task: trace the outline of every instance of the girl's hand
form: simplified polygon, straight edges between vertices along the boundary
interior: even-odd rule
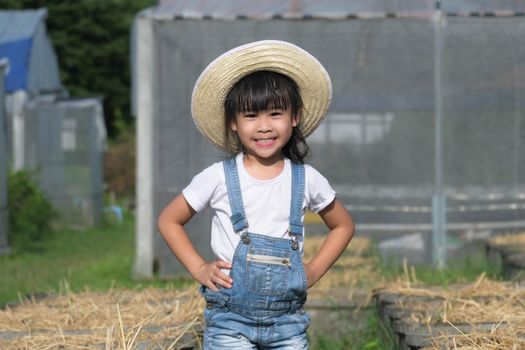
[[[231,269],[231,263],[220,260],[209,263],[205,263],[200,266],[199,267],[194,276],[197,281],[208,288],[214,291],[218,291],[219,287],[230,288],[232,287],[233,280],[220,269]]]
[[[310,263],[303,263],[303,267],[305,271],[307,279],[307,289],[311,288],[319,279],[320,277],[318,273],[317,274],[315,270]]]
[[[319,213],[325,223],[330,230],[318,251],[315,255],[309,262],[304,264],[305,271],[307,276],[307,284],[308,288],[312,287],[327,271],[331,267],[344,251],[351,239],[354,233],[354,226],[352,218],[343,205],[338,199],[336,199]]]

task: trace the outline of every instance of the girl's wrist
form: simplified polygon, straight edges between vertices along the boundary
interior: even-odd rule
[[[203,266],[207,264],[204,260],[202,262],[198,263],[191,264],[192,269],[188,268],[188,271],[193,278],[194,279],[199,282],[200,282],[201,274],[203,273],[201,273]]]
[[[307,282],[308,288],[312,287],[321,277],[322,275],[319,270],[315,265],[310,262],[311,263],[306,263],[304,264],[305,272],[307,278]]]

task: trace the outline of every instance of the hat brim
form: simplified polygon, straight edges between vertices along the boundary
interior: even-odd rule
[[[324,118],[328,109],[332,95],[332,87],[330,78],[326,70],[316,58],[303,49],[293,44],[287,42],[274,40],[263,40],[240,46],[226,52],[210,63],[201,74],[194,87],[191,108],[193,119],[198,129],[207,139],[220,148],[229,152],[237,152],[240,148],[236,137],[230,137],[230,145],[225,145],[225,133],[224,120],[225,116],[224,103],[227,95],[236,82],[245,76],[257,71],[267,70],[283,74],[294,80],[298,85],[303,103],[303,108],[300,122],[298,126],[304,136],[309,136],[318,126]]]

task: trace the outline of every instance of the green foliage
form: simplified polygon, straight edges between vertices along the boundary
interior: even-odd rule
[[[135,134],[132,128],[128,128],[125,132],[123,132],[115,139],[110,144],[104,155],[104,181],[107,192],[113,194],[118,198],[133,198],[135,189],[135,175],[136,155]]]
[[[0,9],[34,9],[44,7],[48,8],[47,28],[58,56],[60,70],[63,82],[72,97],[103,96],[104,112],[109,135],[114,138],[125,125],[129,125],[132,120],[130,113],[130,48],[131,27],[134,15],[141,10],[154,5],[156,0],[0,0]]]
[[[481,274],[485,274],[489,278],[493,280],[502,280],[502,274],[498,265],[496,266],[488,261],[483,247],[479,247],[477,253],[471,253],[465,257],[457,258],[449,258],[447,268],[443,269],[438,269],[434,267],[421,265],[413,267],[413,272],[418,282],[424,285],[437,285],[445,287],[457,283],[466,283],[475,281]],[[381,270],[387,279],[405,278],[410,280],[415,283],[412,276],[407,276],[407,272],[399,264],[391,263],[385,263],[381,265]]]
[[[349,310],[343,310],[339,312],[339,319],[334,323],[334,327],[339,326],[341,335],[335,336],[332,334],[318,334],[310,337],[310,344],[312,349],[317,350],[388,350],[397,348],[395,337],[391,330],[384,326],[380,320],[376,310],[373,308],[368,309],[358,310],[351,311]]]
[[[132,269],[134,253],[134,228],[135,222],[129,212],[125,212],[123,224],[107,222],[99,227],[80,229],[68,229],[52,230],[44,240],[36,243],[31,251],[25,251],[15,250],[12,254],[0,256],[0,276],[6,276],[0,284],[0,308],[7,303],[16,301],[19,295],[58,293],[61,283],[66,282],[74,292],[82,291],[86,288],[93,290],[107,290],[113,288],[132,288],[155,287],[159,288],[188,286],[192,281],[185,279],[169,280],[156,278],[149,280],[134,280],[132,276]]]
[[[41,240],[50,229],[51,221],[56,215],[52,206],[41,191],[36,187],[27,171],[11,172],[8,177],[8,183],[9,231],[9,240],[10,244],[18,248],[22,248],[27,247],[32,242]]]

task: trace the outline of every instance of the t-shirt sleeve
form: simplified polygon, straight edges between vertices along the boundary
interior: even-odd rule
[[[306,164],[307,202],[308,209],[316,213],[317,213],[326,208],[336,197],[336,193],[330,185],[328,181],[324,176],[311,166],[307,165]]]
[[[198,174],[194,176],[189,185],[183,189],[182,194],[188,203],[197,213],[209,205],[211,199],[220,181],[221,177],[220,167],[220,163],[215,163]]]

